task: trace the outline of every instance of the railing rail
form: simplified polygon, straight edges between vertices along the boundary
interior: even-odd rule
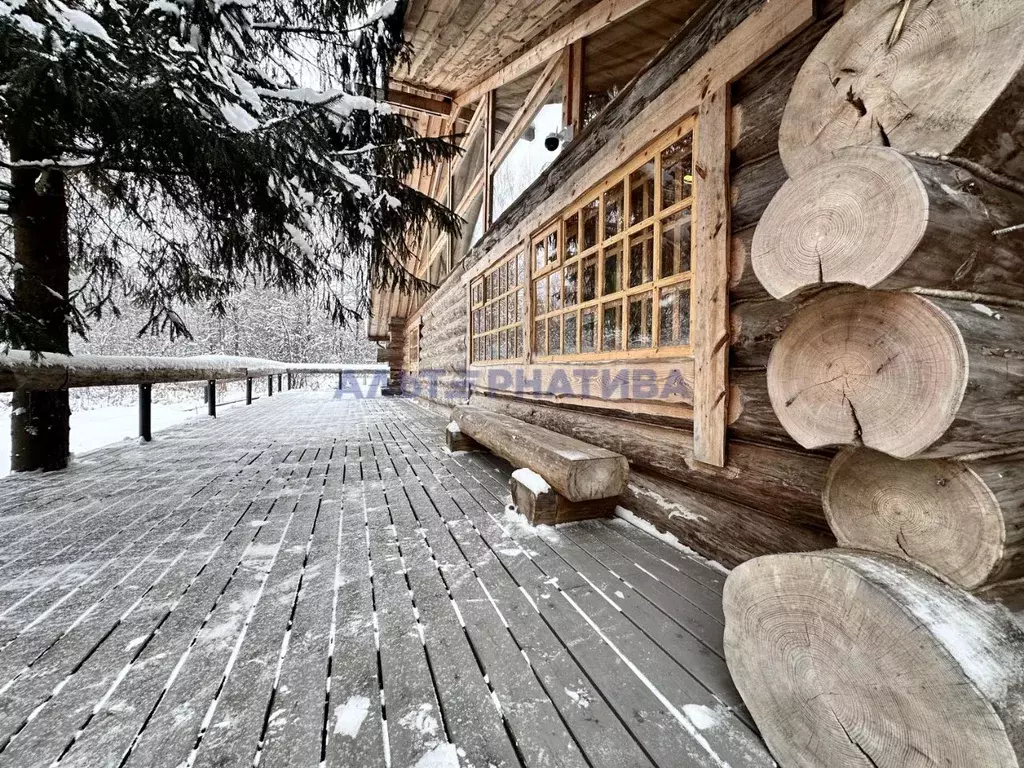
[[[145,356],[119,356],[42,354],[36,355],[18,349],[0,353],[0,392],[29,391],[50,391],[75,388],[139,385],[139,436],[146,441],[151,440],[152,388],[153,384],[204,382],[208,416],[216,417],[216,385],[218,381],[246,380],[245,404],[250,406],[253,400],[253,379],[267,377],[267,396],[273,396],[276,376],[278,392],[283,389],[283,378],[287,376],[287,388],[292,389],[295,375],[338,374],[338,390],[343,390],[344,376],[388,376],[388,365],[357,365],[322,363],[287,363],[255,358],[210,355],[181,358]]]
[[[11,350],[0,354],[0,392],[23,390],[44,391],[87,387],[174,383],[202,381],[227,381],[293,374],[332,374],[371,375],[388,372],[387,365],[367,365],[288,363],[262,359],[226,356],[198,356],[181,358],[144,356],[65,355],[44,353],[35,360],[30,352]]]

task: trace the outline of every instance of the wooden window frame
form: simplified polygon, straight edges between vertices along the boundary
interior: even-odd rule
[[[690,196],[663,207],[662,153],[687,135],[691,135],[691,170],[696,160],[699,135],[696,115],[690,115],[669,128],[643,150],[576,199],[530,238],[528,251],[533,272],[529,279],[531,295],[529,324],[532,329],[541,319],[548,328],[548,321],[575,313],[577,317],[575,352],[552,355],[540,353],[535,333],[530,348],[533,362],[554,362],[612,359],[692,358],[694,353],[693,329],[696,306],[694,285],[696,276],[694,260],[697,226],[694,215],[697,204],[697,185],[691,181]],[[689,285],[689,344],[665,347],[661,343],[661,292],[684,284]],[[690,270],[665,277],[661,276],[663,240],[666,222],[687,209],[690,213]],[[652,215],[630,225],[631,201],[629,178],[653,160],[655,185]],[[650,293],[652,300],[652,337],[649,347],[629,349],[629,300]],[[634,287],[628,286],[628,262],[631,243],[648,229],[652,230],[652,279]],[[550,295],[546,312],[538,315],[533,300],[537,282],[557,271],[562,273],[562,307],[552,310]],[[621,307],[618,349],[604,350],[604,306],[616,303]],[[606,194],[617,186],[623,190],[619,231],[606,239]],[[618,291],[605,295],[605,251],[620,246]],[[584,248],[584,211],[596,198],[598,202],[597,241],[592,247]],[[564,267],[578,263],[577,300],[570,311],[564,305]],[[582,352],[582,312],[592,308],[596,310],[596,332],[593,351]],[[594,297],[586,301],[582,299],[583,285],[582,266],[585,260],[597,255],[597,271]],[[558,258],[537,269],[536,250],[554,231],[558,238]],[[566,236],[565,225],[574,215],[578,217],[578,251],[571,259],[565,259]],[[564,319],[559,324],[564,334]]]
[[[528,291],[530,276],[528,257],[522,246],[513,249],[495,263],[486,271],[470,282],[467,295],[468,311],[468,353],[470,366],[504,365],[524,360],[527,349],[526,319],[529,314],[526,306],[529,302]],[[500,338],[499,334],[513,333],[518,327],[521,349],[519,355],[491,356],[488,351],[489,337]],[[486,319],[492,307],[507,306],[508,297],[516,297],[515,323],[508,323],[507,309],[504,322],[489,327]],[[476,324],[476,312],[480,312],[484,327],[478,331]],[[510,276],[515,276],[515,284],[508,283]],[[505,272],[503,284],[501,272]],[[500,350],[500,340],[496,345]],[[522,302],[518,297],[522,293]],[[521,260],[522,268],[518,268]]]

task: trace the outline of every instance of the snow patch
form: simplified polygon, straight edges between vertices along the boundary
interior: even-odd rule
[[[651,499],[668,512],[668,520],[674,517],[678,517],[695,522],[708,520],[705,516],[699,515],[693,512],[684,506],[675,502],[671,502],[656,492],[630,484],[629,489],[638,496],[643,496]]]
[[[583,709],[589,708],[592,700],[589,694],[585,689],[575,690],[566,687],[564,690],[565,694],[572,700],[575,705]]]
[[[446,427],[447,432],[451,434],[459,434],[461,430],[459,428],[458,424],[453,420],[448,423]]]
[[[680,542],[676,536],[670,533],[660,531],[651,523],[625,508],[617,505],[615,512],[617,517],[656,538],[668,544],[679,551],[704,564],[728,576],[731,571],[720,563],[703,556]]]
[[[425,738],[437,735],[439,725],[437,720],[431,713],[433,708],[431,704],[425,702],[406,714],[399,720],[399,724],[408,730],[415,731]]]
[[[683,706],[682,710],[684,715],[691,721],[694,726],[700,730],[707,730],[716,726],[721,723],[726,713],[714,708],[702,705],[690,704]]]
[[[979,303],[972,303],[971,306],[977,312],[993,319],[1001,319],[1001,315],[986,305]]]
[[[351,696],[345,704],[335,708],[335,717],[334,734],[351,738],[356,737],[369,712],[370,706],[370,700],[364,696]]]
[[[536,495],[540,495],[551,492],[551,486],[539,474],[528,468],[521,468],[516,470],[512,474],[512,478],[516,480],[527,488]]]
[[[422,756],[416,763],[414,768],[459,768],[460,764],[456,747],[451,744],[441,744],[434,747]]]

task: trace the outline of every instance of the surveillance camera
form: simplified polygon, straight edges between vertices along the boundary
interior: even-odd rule
[[[572,126],[567,126],[558,132],[549,134],[545,139],[544,145],[547,150],[551,152],[557,151],[563,142],[571,141],[573,134]]]

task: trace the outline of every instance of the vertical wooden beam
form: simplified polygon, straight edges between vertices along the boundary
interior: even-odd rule
[[[282,382],[282,374],[279,373],[277,376],[277,387],[279,392],[283,391]]]
[[[268,375],[268,397],[272,397],[274,391],[273,374]]]
[[[146,442],[152,441],[151,426],[151,400],[152,384],[139,384],[139,437]]]
[[[209,380],[207,383],[207,395],[208,415],[211,417],[216,417],[216,380]]]
[[[246,382],[246,405],[251,405],[253,397],[252,398],[253,388],[253,381],[251,377],[247,377]]]
[[[488,91],[484,97],[481,108],[486,110],[484,120],[485,139],[484,172],[484,230],[489,229],[493,221],[493,172],[491,157],[493,151],[494,119],[494,91]]]
[[[729,171],[730,148],[730,85],[726,83],[706,96],[698,111],[695,164],[694,267],[692,338],[695,366],[694,409],[694,456],[699,461],[716,466],[724,466],[728,395],[729,316],[728,281],[730,221]]]
[[[572,127],[574,137],[582,128],[583,95],[584,75],[584,51],[585,39],[580,39],[567,46],[563,55],[565,77],[563,109],[563,124]]]

